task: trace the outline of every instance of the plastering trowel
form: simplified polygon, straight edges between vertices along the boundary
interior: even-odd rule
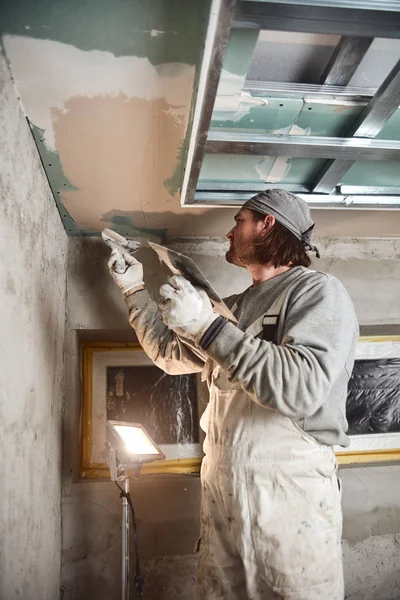
[[[162,262],[164,262],[174,275],[180,274],[193,284],[193,286],[201,288],[206,292],[214,307],[215,311],[232,322],[237,323],[237,320],[233,314],[201,271],[191,258],[181,253],[155,243],[148,241],[148,245],[156,252]]]
[[[124,274],[127,268],[127,264],[123,258],[123,254],[133,254],[140,246],[140,242],[135,241],[131,239],[124,237],[110,229],[107,228],[102,231],[101,235],[104,242],[113,250],[119,250],[122,256],[115,263],[114,271],[120,274]]]

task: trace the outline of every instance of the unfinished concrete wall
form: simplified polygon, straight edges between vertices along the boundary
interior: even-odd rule
[[[81,481],[77,479],[80,398],[79,379],[79,339],[134,341],[134,334],[129,328],[123,299],[108,274],[106,264],[108,252],[99,239],[87,239],[72,239],[69,246],[67,389],[65,432],[66,450],[63,507],[63,582],[68,600],[102,600],[118,596],[120,583],[120,501],[114,485],[108,482]],[[342,469],[344,522],[344,557],[348,600],[398,600],[400,587],[400,561],[398,547],[400,528],[400,467],[393,465]],[[196,559],[192,551],[198,535],[200,494],[199,479],[193,476],[160,475],[144,477],[133,486],[133,496],[139,521],[140,545],[146,579],[146,599],[151,600],[194,599]],[[384,328],[400,322],[400,242],[395,240],[324,240],[319,240],[324,258],[315,265],[338,276],[350,291],[362,326]],[[251,283],[246,271],[228,264],[224,260],[224,241],[217,239],[170,240],[172,246],[191,255],[223,296],[242,290]],[[167,272],[160,268],[151,250],[143,249],[140,256],[145,266],[145,277],[148,287],[156,293]]]
[[[0,50],[0,324],[1,329],[0,394],[0,599],[5,600],[56,600],[60,593],[61,520],[60,502],[61,490],[61,424],[64,388],[63,373],[63,351],[65,316],[65,290],[67,238],[40,162],[29,127],[21,109],[3,57]]]

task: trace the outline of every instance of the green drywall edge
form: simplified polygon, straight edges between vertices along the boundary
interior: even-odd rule
[[[219,111],[214,114],[211,121],[211,129],[217,130],[222,129],[229,129],[238,131],[259,132],[273,132],[277,130],[288,128],[295,123],[304,102],[300,99],[277,99],[267,98],[268,104],[260,106],[252,106],[246,114],[236,121],[229,119],[218,119]]]
[[[49,150],[44,143],[44,130],[30,123],[30,127],[51,189],[65,229],[68,235],[76,236],[85,234],[86,232],[78,228],[74,220],[64,206],[60,199],[60,194],[61,190],[77,190],[77,188],[70,183],[64,174],[59,156],[56,152]]]
[[[187,128],[184,139],[178,150],[177,162],[172,176],[164,180],[163,184],[167,189],[169,194],[173,197],[181,191],[187,160],[188,152],[193,126],[193,119],[197,98],[200,75],[200,68],[196,68],[193,87],[194,91],[192,97]],[[199,32],[201,39],[205,40],[208,22],[208,19],[203,19],[199,24]]]
[[[272,98],[265,97],[268,104],[261,106],[251,107],[248,113],[236,121],[223,119],[223,111],[214,111],[210,127],[215,130],[222,129],[229,129],[233,131],[254,132],[266,132],[271,133],[275,131],[287,128],[295,124],[306,131],[310,135],[332,136],[341,137],[346,135],[364,110],[365,106],[348,106],[344,107],[337,104],[304,103],[302,99]]]
[[[357,161],[346,174],[340,183],[346,185],[369,186],[396,187],[400,185],[400,169],[398,161]]]
[[[243,155],[213,155],[209,154],[204,156],[199,178],[198,189],[201,189],[201,183],[204,179],[205,181],[228,182],[262,182],[256,168],[262,161],[264,168],[267,172],[269,162],[271,168],[275,159],[274,157],[266,157],[266,163],[264,157]]]
[[[171,197],[175,197],[180,192],[182,185],[184,168],[183,163],[179,162],[176,167],[172,176],[163,182],[164,186],[167,188],[168,192]]]
[[[325,104],[310,102],[306,102],[302,107],[296,121],[296,125],[308,131],[310,135],[321,136],[345,137],[366,107],[365,106],[355,105],[343,105],[331,103]]]
[[[163,181],[163,185],[167,188],[169,194],[174,197],[180,192],[182,185],[185,167],[187,152],[189,141],[189,136],[187,132],[184,142],[180,146],[178,151],[177,162],[173,173],[171,177]]]
[[[390,118],[380,132],[376,137],[376,139],[395,140],[400,140],[400,109],[397,109]]]
[[[101,220],[105,222],[105,226],[109,227],[121,235],[132,237],[147,237],[164,238],[167,234],[167,229],[137,228],[134,224],[132,218],[132,212],[128,211],[122,211],[116,209],[103,214]]]
[[[259,32],[257,29],[232,29],[230,34],[225,52],[223,63],[223,68],[231,73],[243,76],[247,76],[253,54],[257,43]]]
[[[288,162],[289,167],[284,178],[279,182],[286,184],[301,184],[307,187],[311,186],[312,183],[317,177],[325,163],[326,159],[302,158],[291,158]]]
[[[237,183],[259,183],[265,181],[274,165],[276,157],[272,156],[213,155],[207,155],[203,163],[197,188],[201,190],[201,185],[202,181],[220,183],[224,182]],[[290,183],[303,185],[308,187],[316,177],[325,163],[325,159],[297,158],[289,158],[287,163],[289,167],[284,178],[279,183]],[[262,166],[262,170],[266,175],[265,179],[261,178],[256,168]]]
[[[147,57],[153,65],[178,62],[194,65],[200,64],[204,39],[199,35],[203,30],[202,22],[207,21],[210,8],[210,0],[193,0],[187,1],[173,0],[90,0],[14,0],[11,2],[4,2],[0,12],[0,31],[2,35],[7,34],[57,41],[72,45],[84,51],[101,50],[110,52],[116,56],[130,56]]]

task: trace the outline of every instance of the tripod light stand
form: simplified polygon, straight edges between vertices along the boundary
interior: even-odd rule
[[[107,462],[110,469],[111,480],[115,482],[120,490],[120,496],[122,500],[122,591],[121,596],[122,600],[129,600],[129,508],[132,514],[136,561],[135,586],[140,600],[142,596],[143,579],[140,572],[137,540],[137,532],[135,514],[129,491],[129,472],[134,470],[137,478],[143,463],[166,459],[165,456],[140,424],[107,420],[107,445],[108,451]]]

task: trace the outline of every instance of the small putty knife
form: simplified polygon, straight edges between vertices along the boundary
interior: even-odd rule
[[[101,234],[103,240],[112,250],[116,249],[122,254],[121,258],[116,260],[114,269],[117,273],[121,274],[125,273],[127,266],[126,262],[123,258],[123,254],[133,254],[140,246],[140,242],[135,241],[124,237],[110,229],[105,228]]]

